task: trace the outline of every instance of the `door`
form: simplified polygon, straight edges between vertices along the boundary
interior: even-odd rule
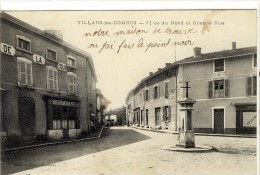
[[[19,98],[18,101],[18,112],[19,122],[21,134],[23,136],[33,136],[35,133],[35,107],[34,100],[30,98]]]
[[[160,108],[156,108],[155,111],[155,125],[161,125],[161,119],[160,116],[161,118],[160,113],[161,113]]]
[[[224,134],[224,109],[214,109],[214,133],[220,134]]]

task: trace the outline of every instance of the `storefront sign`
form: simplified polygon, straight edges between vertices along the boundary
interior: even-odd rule
[[[65,71],[66,72],[67,71],[67,67],[66,64],[60,63],[59,62],[57,66],[58,70]]]
[[[39,55],[35,54],[33,56],[33,60],[35,63],[44,65],[45,63],[45,58]]]
[[[76,102],[61,100],[52,100],[52,104],[54,105],[63,106],[77,106],[77,103]]]
[[[243,127],[256,127],[257,116],[256,112],[243,112]]]
[[[1,43],[1,51],[6,54],[13,56],[15,55],[15,50],[13,46],[3,43]]]

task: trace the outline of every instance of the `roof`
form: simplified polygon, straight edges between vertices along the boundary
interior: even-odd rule
[[[257,47],[255,46],[251,47],[241,48],[238,49],[232,50],[226,50],[214,52],[208,53],[203,54],[203,53],[199,56],[195,58],[194,56],[185,58],[185,59],[177,61],[176,64],[182,64],[196,62],[211,60],[216,59],[223,58],[227,58],[237,56],[247,55],[256,53],[257,51]]]
[[[85,58],[90,62],[90,66],[92,70],[94,77],[94,78],[97,83],[97,78],[93,62],[92,57],[90,54],[67,42],[45,32],[27,23],[12,16],[4,12],[3,12],[1,13],[0,14],[1,18],[3,18],[13,23],[29,30],[32,32],[36,33],[42,36],[59,44],[75,52]]]

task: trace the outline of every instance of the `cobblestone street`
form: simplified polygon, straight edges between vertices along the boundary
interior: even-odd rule
[[[195,175],[193,174],[208,175],[220,174],[223,175],[256,175],[256,138],[245,138],[206,136],[196,136],[196,144],[202,145],[213,146],[215,151],[204,153],[193,153],[173,152],[161,149],[161,146],[168,145],[175,145],[177,142],[177,135],[138,130],[125,127],[113,127],[105,132],[102,138],[95,140],[85,142],[57,145],[50,146],[17,151],[3,154],[2,169],[4,174],[14,173],[23,175],[48,174],[81,174],[94,175],[125,174],[125,175],[140,174],[153,175],[158,174]]]

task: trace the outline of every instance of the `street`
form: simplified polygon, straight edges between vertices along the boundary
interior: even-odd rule
[[[111,127],[111,129],[105,129],[101,138],[94,140],[41,147],[9,152],[2,152],[2,162],[1,166],[2,174],[9,174],[14,173],[23,175],[48,174],[73,174],[102,175],[119,174],[130,175],[134,174],[163,175],[171,174],[180,175],[192,175],[196,174],[205,175],[212,175],[216,174],[227,175],[256,175],[256,138],[217,137],[215,136],[195,136],[196,144],[215,147],[214,151],[205,153],[194,153],[174,152],[161,149],[163,145],[175,145],[177,142],[177,135],[140,130],[124,127]]]

